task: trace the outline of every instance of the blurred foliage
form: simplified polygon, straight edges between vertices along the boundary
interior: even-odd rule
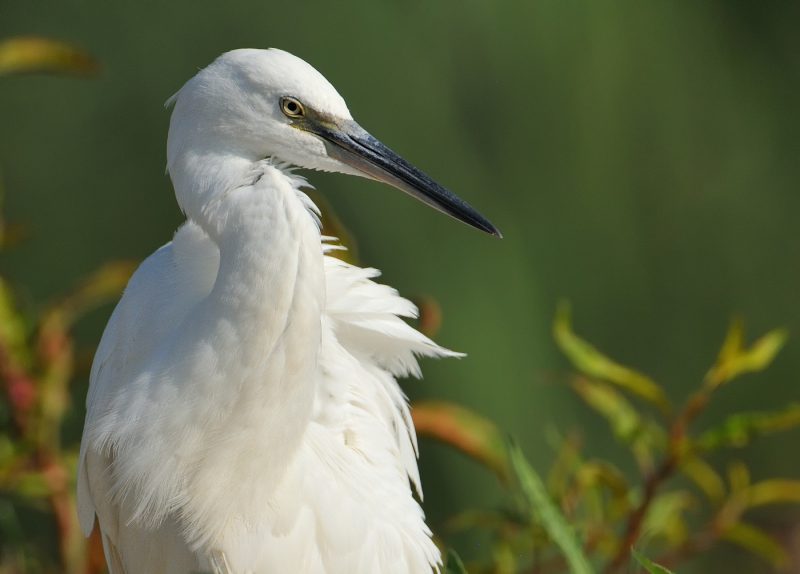
[[[650,574],[671,574],[671,571],[660,565],[656,564],[635,549],[632,549],[632,554],[637,563],[641,566]]]
[[[555,340],[577,371],[567,381],[580,399],[608,422],[614,437],[629,450],[638,472],[632,480],[614,463],[584,454],[574,437],[559,438],[556,456],[545,481],[493,423],[461,406],[430,402],[415,406],[413,413],[419,434],[437,439],[470,456],[496,474],[507,491],[507,506],[494,510],[466,510],[449,520],[444,534],[473,529],[490,532],[494,552],[467,565],[472,573],[630,572],[632,558],[646,572],[662,574],[724,540],[758,555],[774,568],[788,566],[788,553],[776,538],[749,520],[749,511],[765,506],[800,502],[800,479],[765,479],[754,483],[744,462],[730,460],[726,479],[708,457],[721,448],[746,446],[760,436],[800,426],[797,404],[767,412],[732,414],[720,424],[696,434],[689,427],[708,406],[717,390],[745,374],[766,369],[786,342],[785,330],[773,330],[747,346],[741,320],[733,320],[716,360],[697,389],[676,409],[657,381],[611,359],[573,332],[568,305],[560,304],[553,327]],[[659,557],[654,562],[636,549],[638,545]]]
[[[72,574],[98,571],[101,566],[97,543],[89,545],[80,530],[75,507],[74,482],[78,445],[62,443],[62,429],[70,406],[70,387],[82,365],[71,333],[76,322],[89,311],[118,298],[134,268],[132,263],[117,262],[104,265],[65,295],[46,305],[34,307],[21,303],[5,278],[0,277],[0,448],[0,570],[3,574],[58,571]],[[44,72],[51,73],[91,73],[97,68],[93,58],[63,43],[40,38],[16,38],[0,42],[0,74]],[[18,228],[6,225],[0,215],[0,247],[8,249],[20,235]],[[50,530],[49,535],[30,536],[34,529],[40,532]],[[30,524],[31,516],[40,516],[34,528]]]
[[[89,54],[66,43],[39,37],[10,38],[0,42],[0,75],[31,73],[57,73],[87,75],[98,71],[98,64]]]

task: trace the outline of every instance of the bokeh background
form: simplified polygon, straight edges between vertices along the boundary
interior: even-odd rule
[[[791,2],[487,1],[192,1],[0,0],[0,38],[34,34],[65,40],[83,47],[101,62],[102,72],[93,78],[21,77],[0,79],[0,164],[8,219],[25,224],[28,239],[2,257],[3,272],[30,301],[47,301],[109,259],[141,259],[168,240],[182,219],[164,171],[168,113],[162,105],[194,72],[225,50],[240,47],[280,47],[307,59],[337,86],[359,123],[484,212],[506,235],[500,242],[449,220],[397,192],[365,180],[315,173],[308,176],[357,238],[362,262],[383,269],[383,279],[408,296],[427,294],[439,301],[445,317],[438,341],[470,355],[464,360],[424,364],[425,381],[405,384],[410,396],[445,398],[474,407],[517,438],[535,464],[552,459],[546,430],[581,428],[589,451],[625,464],[625,452],[614,444],[604,422],[586,409],[558,377],[567,367],[551,338],[555,302],[564,296],[572,302],[577,330],[609,354],[654,376],[678,400],[696,387],[717,350],[731,316],[741,314],[754,334],[782,325],[800,334],[800,235],[797,231],[799,163],[800,4]],[[434,525],[458,507],[493,503],[498,495],[492,476],[446,448],[425,442],[421,457],[426,509]],[[708,425],[730,410],[772,408],[797,400],[800,352],[794,339],[770,370],[747,383],[726,388],[700,423]],[[752,464],[754,475],[800,477],[796,431],[737,454]],[[111,308],[106,306],[81,323],[78,337],[87,344],[97,341]],[[78,440],[87,381],[79,383],[66,430],[68,440]],[[713,560],[736,557],[724,546]]]

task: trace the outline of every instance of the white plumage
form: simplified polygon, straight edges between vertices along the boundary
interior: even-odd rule
[[[436,570],[441,561],[410,484],[421,494],[416,461],[416,439],[406,399],[395,378],[419,373],[416,356],[455,356],[406,324],[400,317],[414,317],[417,309],[391,289],[373,282],[378,271],[358,268],[326,255],[333,247],[320,235],[317,209],[301,190],[306,180],[290,172],[289,165],[349,173],[383,180],[479,228],[498,233],[470,208],[390,152],[355,125],[343,100],[322,76],[302,60],[279,50],[238,50],[223,55],[176,93],[168,146],[168,166],[186,221],[169,243],[150,256],[135,273],[108,324],[94,360],[78,472],[78,502],[81,525],[88,536],[97,521],[112,574],[213,572],[248,573],[415,573]]]

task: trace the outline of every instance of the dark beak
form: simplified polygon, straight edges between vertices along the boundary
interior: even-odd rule
[[[310,122],[302,127],[322,138],[325,142],[330,156],[354,168],[369,178],[386,183],[416,198],[437,210],[478,229],[497,237],[502,237],[500,231],[490,222],[467,203],[420,171],[359,126],[354,120],[333,122],[329,121]]]

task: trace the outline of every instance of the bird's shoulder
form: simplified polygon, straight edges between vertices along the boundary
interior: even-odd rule
[[[176,233],[172,241],[163,246],[142,262],[131,278],[105,329],[93,363],[87,407],[91,406],[93,394],[106,378],[104,374],[110,363],[116,363],[115,375],[119,375],[119,369],[136,362],[135,358],[146,356],[158,345],[163,336],[184,318],[191,308],[204,298],[213,286],[219,264],[219,253],[215,244],[195,223],[187,222]]]
[[[151,353],[155,351],[168,334],[211,289],[219,267],[219,253],[215,244],[195,223],[187,222],[176,233],[172,241],[161,247],[143,261],[131,278],[105,329],[93,361],[86,404],[86,428],[90,427],[116,393],[133,379],[136,370]],[[92,529],[95,509],[86,468],[88,441],[82,440],[78,476],[78,502],[81,524],[87,535]]]

